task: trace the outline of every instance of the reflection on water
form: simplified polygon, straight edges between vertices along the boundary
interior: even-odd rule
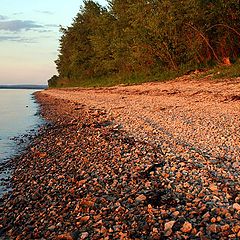
[[[36,90],[18,90],[0,89],[0,163],[4,162],[12,156],[18,153],[21,146],[17,146],[16,142],[11,139],[20,135],[26,134],[29,130],[34,129],[40,124],[42,123],[40,117],[36,115],[38,110],[38,106],[35,102],[32,94]],[[0,172],[0,180],[6,177],[6,173],[5,175],[4,172]],[[0,196],[3,191],[3,187],[0,186]]]

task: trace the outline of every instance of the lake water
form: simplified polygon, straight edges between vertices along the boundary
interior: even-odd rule
[[[44,122],[38,114],[36,114],[38,111],[38,104],[36,103],[32,93],[37,90],[20,90],[0,89],[0,165],[5,162],[12,157],[20,153],[23,148],[23,146],[12,139],[32,132],[30,130],[36,129]],[[2,186],[3,178],[9,177],[9,172],[4,171],[0,171],[0,198],[5,190],[5,186]]]

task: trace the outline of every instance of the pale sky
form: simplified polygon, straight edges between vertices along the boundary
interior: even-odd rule
[[[72,23],[72,20],[76,15],[84,1],[78,0],[0,0],[0,84],[46,84],[48,79],[54,74],[56,74],[56,67],[54,61],[57,59],[60,35],[59,30],[59,25],[66,27]],[[106,5],[106,0],[100,0],[98,1],[102,6]]]

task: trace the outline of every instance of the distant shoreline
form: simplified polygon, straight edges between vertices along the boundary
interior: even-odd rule
[[[0,89],[45,89],[49,87],[46,85],[0,85]]]

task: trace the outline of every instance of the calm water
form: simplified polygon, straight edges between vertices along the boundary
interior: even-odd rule
[[[29,133],[33,129],[37,129],[37,127],[43,123],[42,119],[36,114],[38,110],[38,104],[34,100],[32,94],[36,90],[10,90],[0,89],[0,164],[6,161],[10,158],[20,153],[22,146],[17,144],[17,142],[11,139]],[[0,183],[2,183],[1,179],[9,176],[9,173],[3,172],[0,171]],[[0,185],[0,197],[4,190],[4,187]]]

